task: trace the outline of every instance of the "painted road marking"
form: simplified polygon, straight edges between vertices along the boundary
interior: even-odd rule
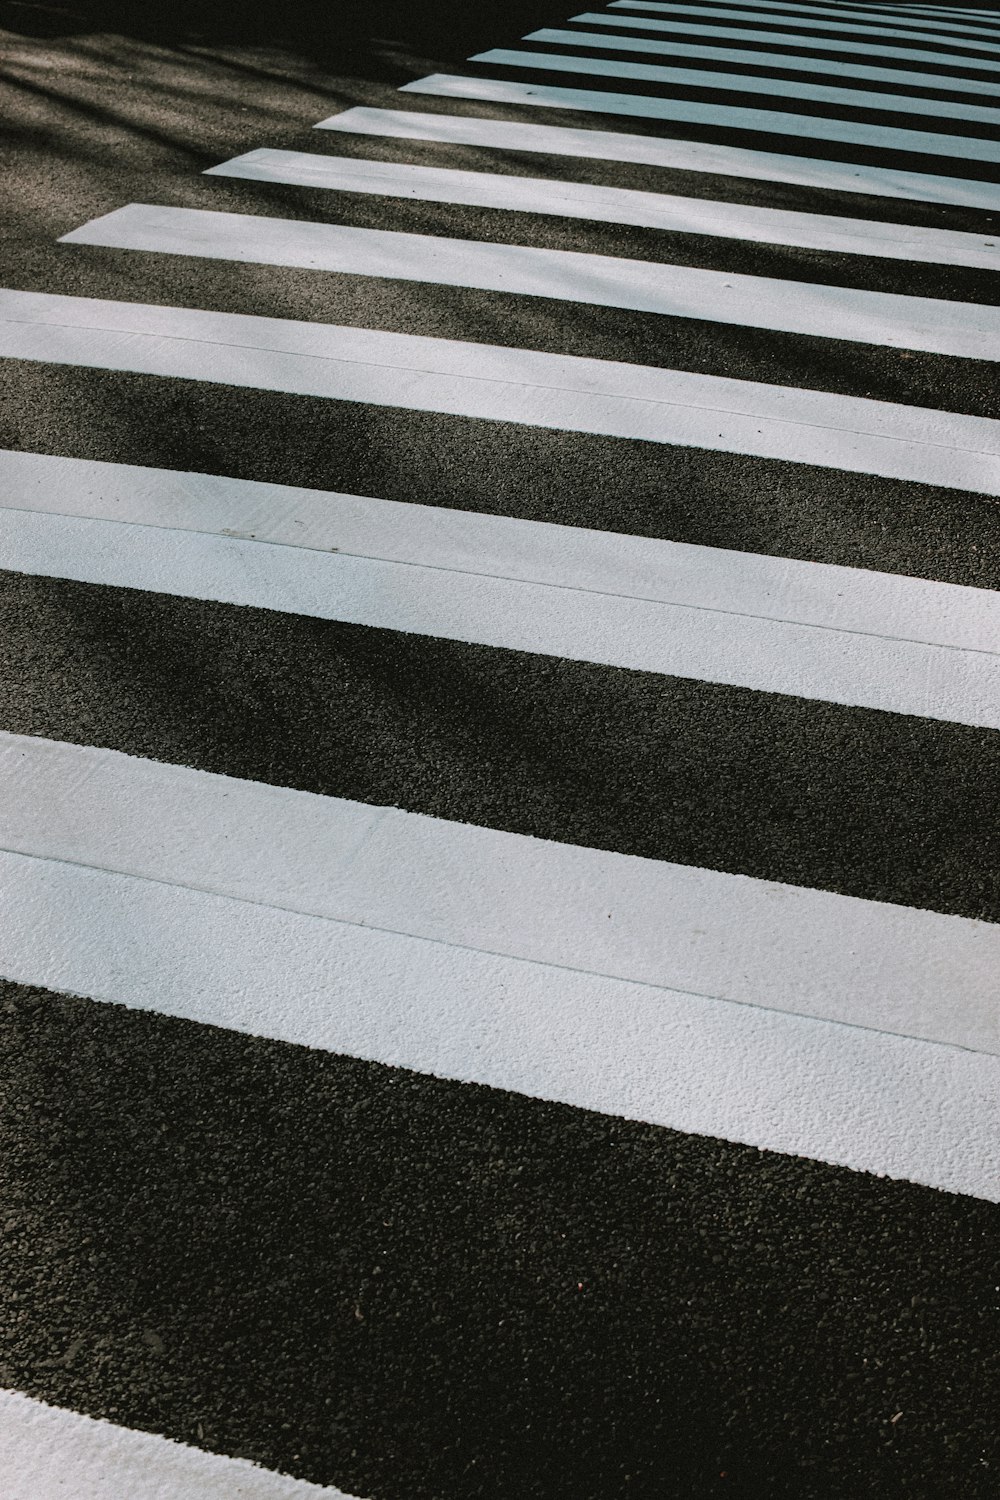
[[[830,104],[865,108],[869,113],[892,109],[932,116],[940,112],[933,101],[913,100],[906,96],[889,96],[862,91],[843,90],[741,74],[725,74],[639,63],[505,49],[493,49],[471,56],[469,61],[488,65],[667,84],[712,91],[761,93],[774,98],[802,98]],[[789,115],[766,108],[750,109],[642,97],[646,105],[669,103],[671,113],[656,118],[694,120],[708,117],[715,126],[790,134],[806,139],[846,141],[859,145],[992,163],[1000,162],[1000,143],[968,135],[959,136],[806,115]],[[993,124],[1000,112],[979,110]]]
[[[1000,210],[1000,184],[826,161],[692,141],[666,140],[598,130],[568,128],[465,116],[355,107],[320,121],[315,128],[389,138],[474,146],[491,149],[615,161],[820,188],[824,190],[972,207],[990,211]],[[502,98],[505,90],[524,87],[496,80],[485,84]],[[452,80],[477,85],[483,80]]]
[[[0,514],[3,566],[11,571],[208,600],[550,656],[1000,730],[1000,657],[995,650],[972,650],[736,613],[731,609],[683,605],[419,565],[270,545],[252,540],[5,509]]]
[[[931,42],[939,45],[997,54],[1000,50],[1000,44],[995,40],[988,42],[957,34],[954,23],[928,19],[915,27],[896,24],[891,26],[876,18],[860,24],[852,22],[848,13],[837,12],[835,16],[816,17],[787,13],[788,8],[780,3],[769,7],[768,0],[761,0],[752,6],[740,9],[691,7],[659,0],[613,0],[609,8],[617,10],[649,10],[688,17],[701,22],[709,22],[715,18],[736,20],[751,25],[754,17],[769,8],[782,13],[774,24],[793,25],[797,32],[816,30],[855,33],[863,38],[872,36]],[[961,29],[993,36],[986,28],[967,27]],[[771,18],[760,15],[762,24],[768,24]],[[975,59],[969,59],[968,66],[975,66]],[[942,62],[946,61],[948,55],[942,54]],[[849,40],[844,47],[850,49]]]
[[[770,66],[781,70],[827,75],[907,87],[978,92],[997,96],[997,83],[974,80],[951,80],[947,75],[909,72],[901,69],[872,67],[830,59],[817,59],[751,49],[711,46],[593,32],[545,28],[526,34],[522,40],[570,47],[579,46],[609,51],[638,52],[759,67]],[[920,113],[934,117],[979,120],[994,124],[1000,117],[1000,110],[951,101],[919,99],[887,93],[870,92],[857,97],[862,107]],[[851,103],[850,90],[834,88],[819,91],[799,83],[790,91],[793,97],[825,99],[833,103]],[[777,80],[755,78],[756,92],[786,94],[785,86],[775,87]],[[701,74],[691,69],[690,86],[699,87]],[[581,22],[588,20],[585,14],[571,19]]]
[[[82,1500],[167,1500],[172,1496],[190,1500],[350,1500],[343,1492],[264,1469],[244,1459],[235,1459],[193,1448],[151,1433],[137,1431],[45,1404],[13,1391],[0,1391],[0,1469],[4,1484],[4,1500],[53,1500],[62,1495]]]
[[[0,356],[183,378],[558,429],[585,432],[774,458],[1000,495],[1000,421],[856,397],[522,349],[325,324],[49,294],[0,290]]]
[[[1000,1058],[974,1051],[497,956],[139,879],[9,853],[0,857],[0,964],[9,979],[468,1082],[479,1083],[696,1134],[719,1137],[1000,1201],[995,1141],[1000,1137]]]
[[[0,508],[199,532],[486,577],[727,612],[784,622],[982,652],[1000,652],[1000,595],[996,591],[862,569],[489,514],[187,472],[0,450]]]
[[[63,236],[60,242],[273,265],[460,287],[744,326],[980,360],[1000,360],[1000,307],[726,272],[579,252],[195,209],[130,203]]]
[[[741,108],[651,96],[441,74],[433,74],[402,86],[399,91],[497,103],[517,104],[672,121],[791,136],[801,140],[814,139],[849,145],[946,156],[958,159],[1000,162],[1000,144],[967,136],[951,136],[850,122],[809,115],[793,115],[765,109]],[[550,67],[537,61],[537,54],[522,54],[534,59],[530,64],[518,62],[517,66]],[[566,71],[578,73],[586,70],[576,65]],[[562,58],[550,66],[561,67]]]
[[[944,61],[948,70],[935,73],[936,88],[947,91],[996,93],[996,82],[957,76],[952,70],[965,66],[979,71],[1000,72],[1000,62],[987,59],[963,59],[943,54],[938,46],[935,50],[895,47],[887,43],[872,44],[808,36],[808,50],[840,54],[836,60],[808,58],[775,53],[773,59],[782,58],[781,65],[792,71],[809,71],[815,67],[844,69],[845,75],[862,76],[854,62],[857,57],[895,58],[912,64],[928,62],[940,68]],[[573,22],[623,29],[650,31],[728,42],[737,40],[751,43],[755,47],[784,44],[803,46],[803,36],[793,31],[766,31],[734,25],[713,25],[710,30],[701,30],[691,21],[675,21],[632,14],[623,15],[587,12],[568,18]],[[905,72],[894,69],[865,69],[863,77],[876,72],[890,78],[905,79]],[[739,55],[750,59],[751,53],[740,48]],[[686,48],[678,55],[689,55]]]
[[[266,148],[254,150],[207,170],[206,174],[297,185],[312,188],[482,207],[652,228],[674,233],[690,233],[865,256],[1000,270],[1000,237],[743,205],[597,185],[339,157]]]
[[[1000,926],[989,922],[563,843],[156,762],[106,749],[0,732],[0,847],[10,852],[192,889],[475,951],[995,1054],[1000,1053]]]

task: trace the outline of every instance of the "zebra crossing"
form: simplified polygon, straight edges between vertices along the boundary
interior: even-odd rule
[[[0,363],[27,396],[19,444],[0,450],[0,961],[16,1089],[38,1088],[38,1132],[14,1109],[11,1155],[26,1184],[64,1154],[87,1249],[80,1276],[28,1336],[57,1352],[33,1362],[22,1329],[0,1353],[0,1487],[13,1500],[130,1495],[335,1496],[992,1494],[1000,1448],[984,1391],[996,1390],[1000,913],[1000,584],[994,515],[1000,483],[997,88],[1000,24],[986,9],[791,0],[615,0],[471,54],[462,73],[434,72],[309,123],[319,145],[259,143],[203,168],[188,201],[115,202],[57,237],[81,285],[0,289]],[[126,392],[144,417],[120,439],[32,423],[31,406],[126,410]],[[93,1307],[142,1303],[134,1343],[68,1338],[65,1304]],[[15,1248],[18,1286],[43,1278],[66,1230],[39,1223]],[[121,1242],[156,1266],[118,1277],[93,1268]],[[70,1101],[51,1146],[52,1078]],[[177,1347],[184,1357],[164,1383],[147,1366]],[[946,1407],[947,1441],[926,1415]]]

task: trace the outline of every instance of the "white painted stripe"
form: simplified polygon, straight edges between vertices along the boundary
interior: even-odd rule
[[[499,579],[747,615],[783,622],[952,647],[962,651],[1000,652],[1000,592],[865,570],[494,515],[193,473],[0,450],[0,507],[212,534]]]
[[[808,115],[793,115],[765,109],[739,108],[675,99],[454,75],[434,74],[402,86],[400,91],[445,97],[671,121],[827,141],[843,144],[991,162],[1000,160],[1000,144],[974,139],[887,128]],[[1000,185],[985,185],[994,197],[1000,194]]]
[[[1000,652],[1000,594],[987,590],[865,570],[471,512],[187,472],[0,450],[0,508],[196,532],[470,574],[757,616],[761,618],[976,651]]]
[[[320,121],[315,128],[377,137],[474,146],[488,149],[626,162],[656,167],[822,188],[823,190],[971,207],[993,212],[1000,210],[1000,185],[751,150],[699,142],[663,139],[590,129],[575,129],[467,116],[357,107]],[[488,87],[502,91],[524,87],[496,82]],[[733,204],[734,215],[743,211]],[[464,80],[475,86],[480,80]]]
[[[0,1468],[4,1500],[350,1500],[340,1491],[266,1470],[246,1460],[212,1454],[151,1434],[132,1430],[43,1403],[12,1391],[0,1391]]]
[[[142,880],[13,854],[0,857],[0,969],[11,979],[434,1074],[895,1177],[1000,1202],[1000,1058],[967,1050],[511,959]]]
[[[203,210],[131,204],[64,234],[61,242],[283,266],[468,288],[830,338],[980,360],[1000,360],[1000,307],[756,276],[578,252]]]
[[[890,104],[886,95],[797,83],[777,78],[763,79],[747,74],[713,72],[640,63],[505,49],[493,49],[471,56],[470,62],[546,72],[558,72],[675,85],[700,90],[753,93],[776,98],[799,98],[841,106],[864,107],[870,114],[889,109],[931,117],[941,112],[935,102],[894,95]],[[670,101],[670,109],[683,108],[685,113],[665,117],[689,119],[705,117],[722,128],[748,128],[824,140],[845,141],[885,149],[946,156],[969,161],[1000,163],[1000,145],[997,141],[813,116],[788,115],[765,106],[755,109]],[[702,111],[702,115],[691,115],[691,109]],[[988,111],[991,123],[996,112]]]
[[[730,606],[711,608],[496,577],[488,574],[316,551],[202,533],[149,528],[125,523],[0,509],[0,555],[7,570],[273,610],[379,628],[663,674],[1000,730],[1000,655],[980,648],[972,650],[739,613]],[[888,616],[877,609],[856,615],[862,626]],[[849,600],[840,618],[852,618]]]
[[[840,54],[837,66],[842,64],[854,73],[854,59],[858,57],[897,58],[912,64],[928,62],[949,70],[938,74],[938,87],[948,91],[963,90],[988,93],[993,97],[996,92],[996,83],[954,76],[951,70],[966,67],[977,71],[1000,72],[1000,62],[982,58],[970,59],[943,55],[939,46],[934,50],[896,47],[888,43],[871,44],[855,40],[845,41],[810,35],[807,40],[809,52],[822,51]],[[630,13],[624,14],[587,13],[572,17],[573,21],[609,27],[646,30],[720,41],[742,40],[757,46],[784,44],[800,47],[804,45],[802,36],[795,32],[762,31],[753,27],[752,18],[747,18],[746,26],[713,24],[710,31],[703,31],[690,21],[674,21]],[[800,57],[791,58],[784,54],[787,67],[801,68],[806,60]]]
[[[683,43],[677,41],[579,31],[544,28],[525,35],[524,41],[573,47],[579,46],[607,51],[640,52],[758,67],[768,66],[787,71],[925,89],[974,92],[997,96],[997,83],[974,80],[951,80],[940,75],[871,66],[830,58],[818,59],[752,49]],[[891,93],[866,93],[856,96],[862,107],[890,110],[897,109],[939,117],[998,122],[1000,110],[959,102],[898,97]],[[839,87],[824,93],[800,84],[795,86],[796,98],[829,98],[829,103],[854,103],[845,90]],[[757,79],[758,91],[767,93],[786,92],[775,88],[769,79]],[[691,87],[699,87],[698,71],[690,70]],[[583,15],[571,19],[585,23],[589,18]]]
[[[842,19],[831,17],[818,18],[794,14],[778,14],[774,24],[788,25],[798,32],[819,31],[854,32],[863,37],[887,37],[936,43],[941,46],[995,54],[1000,53],[1000,45],[995,41],[980,41],[971,37],[940,33],[954,33],[955,27],[950,23],[929,19],[915,28],[898,24],[888,25],[881,21],[858,24],[845,14]],[[696,7],[655,0],[613,0],[609,8],[619,10],[638,9],[685,16],[705,23],[715,18],[737,20],[750,25],[756,15],[762,22],[771,20],[762,13],[767,9],[765,1],[740,9]],[[787,6],[775,5],[774,11],[787,11]]]
[[[579,431],[776,458],[993,494],[1000,494],[1000,421],[874,400],[572,356],[365,329],[154,305],[5,290],[0,291],[0,356],[208,381],[572,431]]]
[[[989,26],[969,25],[928,15],[908,16],[896,10],[884,15],[867,7],[847,6],[816,3],[816,0],[737,0],[736,8],[760,15],[762,21],[770,21],[772,12],[787,13],[789,21],[796,25],[811,18],[830,21],[859,22],[882,29],[886,24],[906,28],[901,34],[909,35],[911,29],[928,32],[965,30],[986,35],[996,35]],[[696,6],[697,12],[708,20],[715,12],[714,0],[709,0],[709,4]],[[938,42],[946,38],[937,37]]]
[[[546,840],[169,765],[108,750],[2,733],[0,739],[0,847],[13,853],[150,880],[501,957],[851,1025],[996,1054],[1000,1051],[1000,925]]]
[[[591,184],[365,160],[263,148],[254,150],[207,170],[206,174],[285,183],[312,188],[465,205],[653,228],[673,233],[689,233],[875,257],[1000,270],[1000,237],[735,204]]]

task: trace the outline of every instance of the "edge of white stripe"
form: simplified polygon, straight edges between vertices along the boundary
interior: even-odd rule
[[[341,1491],[265,1470],[248,1461],[215,1454],[147,1432],[142,1432],[51,1405],[13,1391],[0,1389],[0,1478],[4,1500],[352,1500]]]
[[[0,857],[0,968],[10,979],[615,1115],[1000,1201],[996,1145],[1000,1132],[1000,1059],[971,1051],[500,958],[160,884],[14,855]]]

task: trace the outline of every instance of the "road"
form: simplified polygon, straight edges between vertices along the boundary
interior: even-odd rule
[[[995,9],[810,0],[624,0],[570,17],[545,6],[211,4],[1,3],[7,213],[0,253],[0,1141],[0,1497],[4,1500],[408,1500],[996,1497],[1000,1459],[1000,593],[1000,15]]]

